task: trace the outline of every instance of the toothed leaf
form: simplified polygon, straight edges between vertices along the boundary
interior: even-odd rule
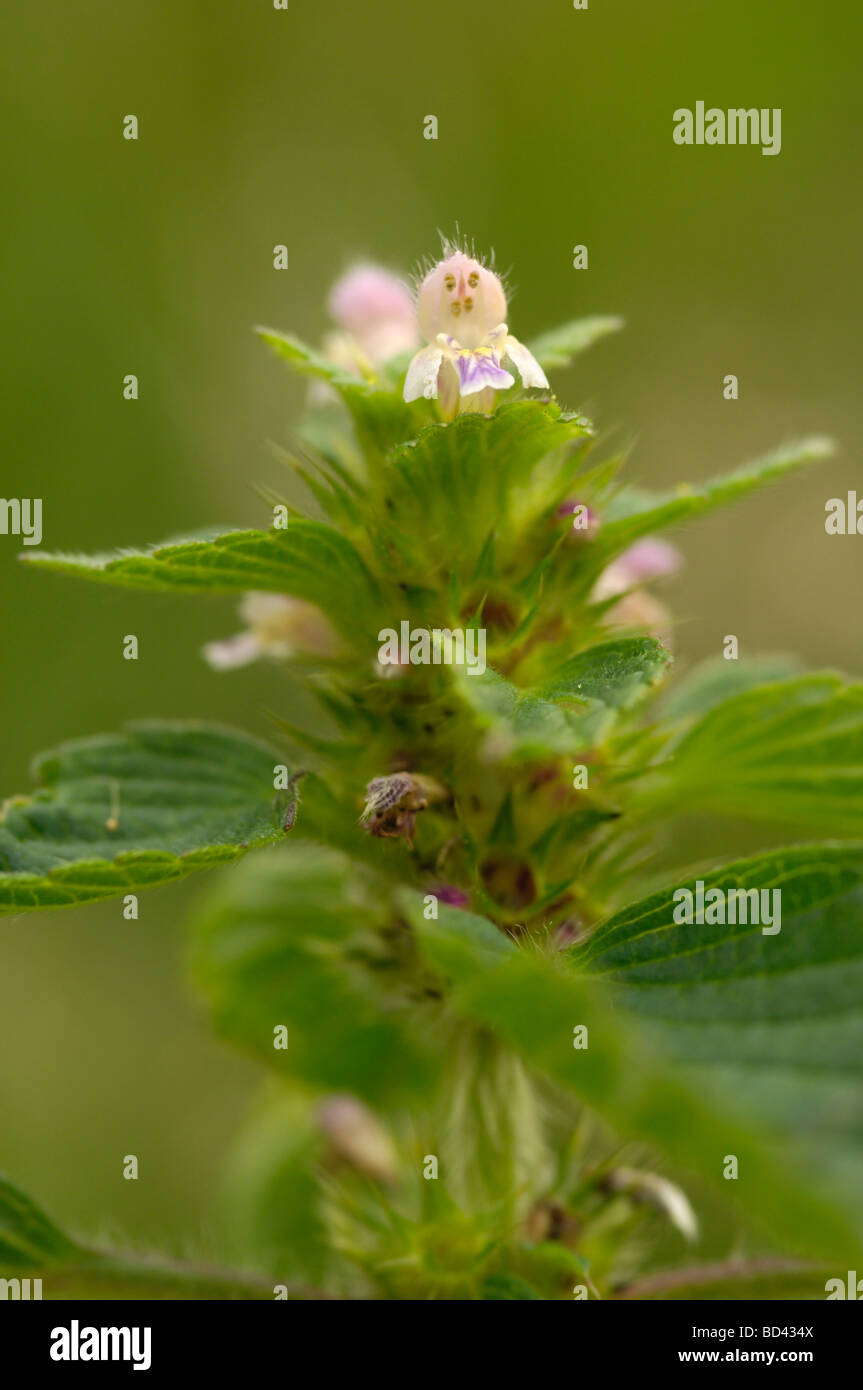
[[[91,737],[67,743],[35,760],[36,792],[6,800],[0,821],[0,913],[64,906],[129,893],[173,879],[283,837],[288,794],[274,792],[274,767],[282,762],[279,754],[248,736],[210,724],[149,722],[131,725],[122,734]]]

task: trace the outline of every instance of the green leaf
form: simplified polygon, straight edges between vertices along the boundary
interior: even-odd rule
[[[278,1269],[287,1266],[296,1277],[316,1282],[323,1277],[332,1260],[321,1210],[319,1172],[323,1146],[321,1130],[316,1122],[317,1097],[307,1091],[274,1083],[258,1099],[228,1156],[222,1188],[224,1218],[241,1258],[251,1252],[257,1263]]]
[[[492,967],[516,952],[511,939],[486,918],[462,909],[438,903],[438,919],[426,920],[424,912],[424,898],[411,890],[403,890],[399,897],[405,916],[422,938],[424,958],[437,970],[462,979],[474,971]]]
[[[729,1091],[774,1131],[782,1126],[810,1156],[811,1179],[841,1195],[863,1224],[859,1177],[863,1138],[863,1086],[860,1081],[860,1056],[863,1043],[863,844],[796,846],[734,863],[703,876],[705,895],[711,888],[781,890],[781,932],[765,937],[759,924],[674,924],[672,890],[660,891],[612,916],[574,958],[613,984],[621,1007],[647,1024],[676,1064],[701,1081]],[[674,887],[696,888],[692,880]]]
[[[663,717],[669,720],[681,720],[704,714],[707,710],[752,687],[775,682],[800,673],[801,663],[797,657],[782,652],[728,660],[720,656],[706,659],[687,672],[662,701]]]
[[[592,557],[604,561],[642,537],[668,526],[692,519],[718,507],[729,504],[803,466],[830,456],[833,451],[832,441],[819,437],[812,437],[782,447],[730,473],[718,476],[699,486],[683,485],[661,494],[649,494],[640,489],[622,492],[616,499],[591,548]]]
[[[863,1037],[863,843],[843,846],[825,844],[790,848],[739,861],[701,876],[705,894],[712,888],[781,891],[781,931],[765,936],[759,923],[675,924],[672,890],[660,891],[618,913],[601,926],[574,958],[614,981],[620,1001],[641,1018],[661,1021],[663,1042],[678,1060],[721,1066],[728,1063],[857,1074]],[[736,915],[752,916],[751,905],[740,900]],[[694,891],[696,880],[689,879],[674,887]]]
[[[71,1239],[20,1189],[7,1180],[0,1178],[0,1279],[42,1278],[42,1299],[161,1299],[273,1299],[273,1279],[189,1263],[172,1262],[166,1257],[94,1249]],[[316,1296],[314,1291],[289,1285],[290,1296],[302,1299]]]
[[[390,919],[378,879],[368,877],[343,854],[306,844],[292,844],[286,852],[257,860],[253,872],[239,871],[221,884],[197,922],[193,950],[193,976],[209,1003],[218,1030],[280,1073],[323,1088],[351,1091],[374,1102],[398,1094],[418,1095],[431,1077],[429,1052],[412,1021],[422,1019],[423,982],[416,979],[407,941],[391,940],[381,932]],[[273,1045],[278,1027],[288,1028],[288,1048]]]
[[[44,1269],[70,1259],[80,1253],[80,1247],[63,1233],[29,1197],[5,1178],[0,1177],[0,1278],[23,1274],[33,1270]]]
[[[623,327],[624,319],[614,316],[596,316],[572,320],[533,339],[528,345],[529,349],[544,368],[550,370],[567,367],[576,356],[609,334],[619,331]]]
[[[360,389],[368,389],[367,384],[359,377],[347,371],[321,353],[307,345],[295,335],[258,325],[254,331],[273,352],[300,374],[322,380],[337,388],[343,386]]]
[[[294,336],[267,328],[257,328],[258,335],[279,357],[300,374],[326,381],[338,394],[350,412],[360,444],[370,462],[379,461],[393,445],[414,437],[433,417],[431,404],[424,400],[407,404],[402,398],[400,389],[396,392],[385,382],[365,380],[344,370]]]
[[[683,735],[671,751],[671,757],[641,784],[646,807],[687,814],[697,810],[793,825],[845,837],[863,836],[863,684],[848,685],[837,675],[827,673],[801,676],[744,691],[710,710]]]
[[[825,1188],[829,1186],[835,1204],[840,1205],[855,1219],[858,1230],[863,1230],[863,1192],[859,1178],[863,1161],[863,1076],[848,1069],[827,1071],[821,1066],[758,1066],[748,1061],[709,1064],[701,1073],[728,1094],[735,1094],[760,1123],[776,1133],[786,1132],[805,1153],[811,1170]]]
[[[677,1168],[711,1179],[737,1211],[737,1223],[779,1236],[787,1248],[825,1256],[856,1248],[844,1217],[831,1207],[805,1169],[795,1168],[793,1150],[778,1157],[750,1119],[744,1123],[727,1096],[712,1094],[700,1074],[692,1075],[669,1056],[655,1027],[626,1013],[620,985],[599,980],[596,961],[573,952],[568,956],[544,956],[537,950],[503,949],[495,961],[478,936],[475,950],[468,949],[474,928],[441,911],[437,921],[413,917],[422,952],[446,967],[450,986],[449,1004],[456,1013],[489,1027],[534,1069],[560,1080],[608,1121],[623,1139],[637,1139],[662,1150]],[[741,1178],[738,1184],[720,1185],[724,1155],[737,1154]],[[587,1027],[588,1047],[573,1047],[573,1030],[578,1024]]]
[[[286,794],[274,794],[273,770],[281,757],[267,746],[243,734],[210,724],[146,722],[130,725],[124,733],[77,739],[39,757],[33,772],[40,785],[32,795],[8,799],[0,815],[0,913],[70,905],[138,890],[239,855],[282,836]]]
[[[288,594],[320,605],[348,635],[370,624],[369,613],[377,604],[376,588],[367,568],[350,541],[328,525],[312,520],[292,519],[287,529],[234,531],[206,540],[195,539],[156,546],[146,551],[119,551],[113,554],[92,556],[26,551],[23,559],[43,567],[132,588],[220,594],[262,590]]]
[[[529,759],[553,753],[575,753],[592,747],[607,735],[614,721],[613,711],[601,704],[585,707],[585,712],[572,712],[551,701],[539,699],[529,690],[523,691],[492,670],[488,670],[481,675],[471,676],[458,671],[454,684],[465,703],[473,710],[478,726],[484,733],[485,756],[492,760]]]
[[[539,686],[521,690],[491,669],[478,676],[459,671],[455,677],[456,688],[485,728],[488,747],[495,758],[543,756],[552,752],[577,753],[593,746],[607,737],[619,712],[634,705],[658,680],[671,658],[659,642],[652,638],[622,638],[597,645],[573,656]]]
[[[672,658],[657,639],[646,637],[631,637],[613,640],[591,647],[569,658],[552,676],[532,692],[538,698],[555,701],[570,700],[600,703],[614,710],[626,709],[636,703],[661,676]]]

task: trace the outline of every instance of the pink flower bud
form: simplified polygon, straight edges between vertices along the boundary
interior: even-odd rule
[[[573,516],[571,529],[573,537],[577,539],[591,539],[599,529],[600,523],[599,515],[585,503],[572,499],[565,502],[558,508],[557,515],[561,517]]]
[[[374,265],[359,265],[338,280],[331,290],[328,308],[333,319],[354,341],[372,365],[380,365],[399,353],[413,349],[418,344],[414,301],[408,286],[389,271]]]
[[[673,574],[679,569],[682,562],[680,554],[674,547],[651,536],[633,544],[608,566],[599,577],[594,590],[594,598],[601,601],[653,580]]]
[[[618,564],[625,565],[630,577],[631,583],[643,583],[655,578],[663,577],[674,573],[679,569],[682,562],[679,551],[670,544],[654,537],[647,537],[633,544],[619,558]]]
[[[439,901],[445,905],[460,908],[466,907],[470,901],[470,895],[463,890],[453,885],[437,885],[429,890]]]

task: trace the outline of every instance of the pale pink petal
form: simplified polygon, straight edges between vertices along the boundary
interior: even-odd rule
[[[411,361],[406,375],[403,394],[406,403],[422,397],[429,399],[436,397],[438,392],[437,382],[438,374],[443,358],[443,350],[436,346],[430,346],[420,350]]]
[[[543,370],[532,354],[521,342],[511,335],[506,337],[505,354],[518,370],[524,385],[527,387],[549,389],[549,383]]]
[[[640,583],[675,573],[680,568],[682,558],[678,550],[670,544],[660,539],[649,537],[636,542],[620,555],[618,563],[626,569],[631,584]]]
[[[290,596],[267,591],[247,591],[241,600],[239,606],[239,613],[246,626],[253,629],[272,628],[279,630],[289,621],[299,601]]]
[[[632,589],[637,586],[674,573],[680,568],[682,558],[676,548],[661,540],[650,537],[633,544],[603,570],[594,587],[593,596],[596,601],[601,601]]]
[[[206,644],[203,650],[204,658],[213,669],[223,671],[242,667],[258,659],[261,654],[260,642],[252,632],[241,632],[227,639]]]
[[[493,326],[499,323],[506,316],[506,297],[501,280],[491,269],[464,252],[449,248],[450,254],[432,268],[423,280],[418,292],[417,309],[420,332],[430,342],[442,331],[457,337],[468,347],[478,347]]]

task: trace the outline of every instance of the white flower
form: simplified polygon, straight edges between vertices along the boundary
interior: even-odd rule
[[[207,644],[204,648],[204,657],[215,670],[226,670],[244,666],[262,657],[286,659],[300,653],[329,658],[337,656],[342,647],[337,634],[324,614],[314,605],[299,599],[275,593],[251,591],[245,595],[240,605],[240,614],[246,626],[244,630],[227,639]]]
[[[517,371],[526,387],[549,388],[544,371],[526,347],[510,334],[505,319],[507,307],[505,292],[499,276],[470,255],[444,247],[448,254],[426,274],[417,293],[417,319],[421,336],[428,344],[415,355],[406,374],[404,397],[407,402],[422,397],[439,399],[443,416],[450,419],[461,410],[487,411],[493,408],[495,391],[514,386],[515,378],[504,366],[505,361]]]

